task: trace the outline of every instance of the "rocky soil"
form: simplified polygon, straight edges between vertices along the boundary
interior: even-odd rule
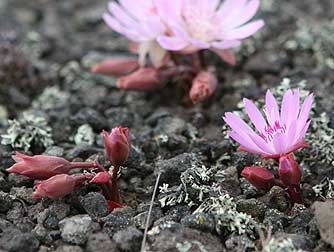
[[[216,63],[220,80],[219,87],[212,100],[191,107],[183,102],[183,94],[172,83],[164,89],[155,93],[126,92],[115,89],[115,78],[89,74],[89,66],[109,56],[128,54],[125,39],[110,31],[100,18],[106,9],[107,1],[71,0],[37,0],[33,1],[15,0],[0,0],[0,132],[3,143],[0,147],[0,252],[66,251],[77,252],[132,252],[140,250],[146,218],[156,178],[160,174],[159,189],[153,207],[146,249],[153,252],[254,251],[311,251],[322,252],[334,250],[334,168],[334,37],[334,8],[332,0],[307,0],[283,1],[263,0],[260,15],[267,25],[256,37],[248,40],[237,50],[238,62],[236,67],[227,66],[212,54],[205,55],[209,60]],[[250,186],[240,175],[241,168],[257,163],[269,167],[277,167],[272,163],[250,154],[237,152],[236,147],[226,136],[222,115],[227,111],[239,110],[238,104],[243,96],[260,101],[268,87],[278,95],[291,85],[315,93],[316,103],[312,115],[312,127],[307,137],[310,147],[296,153],[304,172],[302,186],[306,205],[291,205],[284,191],[275,187],[266,194]],[[46,154],[60,156],[77,161],[98,159],[107,166],[103,151],[102,129],[109,129],[118,125],[128,126],[131,130],[132,149],[129,160],[121,172],[120,185],[123,198],[127,207],[109,212],[106,200],[94,185],[87,185],[63,199],[55,200],[35,200],[31,198],[33,187],[32,180],[4,171],[14,163],[11,157],[15,150],[25,150],[29,154]],[[20,136],[19,140],[12,140],[15,134]],[[10,122],[6,119],[17,119]]]

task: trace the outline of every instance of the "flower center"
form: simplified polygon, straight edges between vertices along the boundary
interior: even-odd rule
[[[268,143],[272,141],[274,136],[277,134],[285,134],[286,130],[286,126],[285,124],[281,125],[279,121],[275,121],[273,125],[267,125],[264,129],[264,131],[259,135]]]
[[[217,19],[214,13],[207,13],[194,6],[195,7],[190,7],[186,8],[183,12],[183,16],[188,29],[189,35],[193,38],[198,40],[207,42],[211,42],[217,39],[217,35],[219,30],[217,24],[220,24]]]

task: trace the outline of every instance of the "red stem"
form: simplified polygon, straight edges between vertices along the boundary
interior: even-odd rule
[[[111,188],[112,196],[111,200],[113,201],[121,204],[122,202],[118,186],[118,180],[117,176],[118,174],[119,166],[114,166],[111,178]]]

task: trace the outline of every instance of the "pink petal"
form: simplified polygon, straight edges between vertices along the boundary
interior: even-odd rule
[[[261,113],[258,109],[253,102],[248,99],[244,98],[243,100],[245,107],[247,113],[252,122],[255,126],[260,134],[261,133],[262,133],[267,125],[267,124]]]
[[[243,39],[248,37],[252,35],[258,31],[258,30],[264,26],[264,24],[263,20],[259,20],[247,24],[238,28],[234,29],[230,31],[225,34],[225,39],[228,40]]]
[[[190,41],[193,46],[199,49],[209,49],[210,47],[210,43],[194,39],[190,39],[192,40]]]
[[[236,132],[240,135],[246,138],[250,138],[247,136],[250,134],[255,134],[255,132],[241,119],[236,115],[230,112],[226,112],[228,113],[225,113],[224,121]]]
[[[266,142],[265,141],[265,140],[258,135],[254,133],[255,134],[249,134],[249,136],[256,145],[260,148],[262,152],[261,155],[265,156],[270,155],[274,152],[271,145]]]
[[[284,94],[281,107],[281,121],[283,125],[285,124],[288,128],[290,124],[290,118],[292,117],[290,111],[292,108],[292,104],[293,94],[291,90],[289,90]]]
[[[237,134],[236,132],[232,131],[228,131],[227,134],[234,140],[240,144],[243,148],[249,152],[257,154],[263,154],[262,150],[255,144],[252,142],[247,140],[243,137]]]
[[[295,143],[297,143],[301,142],[303,138],[304,138],[307,131],[310,125],[311,121],[308,121],[304,126],[296,137],[295,139]]]
[[[222,49],[227,49],[236,47],[240,45],[241,43],[240,41],[236,40],[223,40],[225,41],[217,42],[212,42],[211,44],[213,48]]]
[[[236,63],[236,58],[235,54],[232,50],[228,50],[228,49],[223,50],[212,48],[210,49],[217,54],[220,58],[226,62],[231,65],[235,65]]]
[[[158,10],[159,14],[164,21],[169,25],[181,22],[181,10],[184,3],[184,1],[182,0],[173,1],[169,0],[153,0],[155,5]]]
[[[218,15],[225,16],[226,19],[235,16],[239,13],[241,8],[246,4],[247,0],[225,0],[218,11]]]
[[[124,24],[129,27],[136,27],[138,26],[138,22],[135,21],[133,17],[132,17],[127,13],[115,2],[110,2],[109,5],[109,9],[110,11],[113,15],[119,22]]]
[[[147,28],[146,29],[151,35],[152,39],[156,39],[154,38],[160,35],[163,35],[166,29],[165,28],[164,24],[161,22],[160,17],[156,16],[151,16],[153,17],[149,17],[144,24]]]
[[[211,1],[205,0],[200,0],[199,2],[201,9],[202,9],[206,12],[208,13],[212,13],[213,11],[217,10],[218,6],[219,7],[221,0],[209,0]]]
[[[287,144],[289,140],[285,134],[276,134],[273,138],[272,142],[275,149],[275,152],[278,154],[285,154],[287,150]]]
[[[288,126],[287,129],[287,133],[288,137],[289,145],[294,145],[295,143],[296,136],[297,130],[297,120],[293,120],[290,124],[289,128]]]
[[[145,10],[144,5],[143,7],[141,3],[138,3],[138,0],[136,0],[136,2],[135,4],[133,0],[119,0],[119,2],[123,8],[136,18],[140,20],[141,19],[142,19],[145,12]]]
[[[236,17],[232,20],[234,21],[230,20],[231,24],[228,25],[228,27],[233,28],[235,28],[249,21],[256,13],[257,12],[260,5],[260,1],[258,0],[252,0],[247,3],[237,17]]]
[[[265,109],[268,123],[273,126],[276,121],[280,122],[279,111],[279,110],[276,99],[274,97],[270,91],[269,89],[266,94],[265,101]]]
[[[157,38],[158,43],[165,49],[168,50],[174,51],[178,51],[183,49],[188,46],[188,42],[181,39],[177,37],[161,36]]]
[[[309,116],[310,111],[312,107],[313,98],[313,94],[309,94],[311,95],[307,96],[302,106],[298,120],[298,125],[297,129],[298,131],[302,129],[307,121]]]
[[[110,15],[105,13],[104,15],[103,13],[103,17],[104,21],[108,24],[107,25],[117,32],[123,34],[125,33],[124,29],[117,20]]]

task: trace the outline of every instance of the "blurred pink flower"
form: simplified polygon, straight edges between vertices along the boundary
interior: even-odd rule
[[[231,59],[231,55],[230,50],[225,50],[240,45],[241,41],[257,32],[264,24],[263,20],[258,20],[247,23],[256,13],[260,4],[260,0],[225,0],[222,4],[222,0],[180,0],[176,1],[166,0],[154,0],[159,13],[168,27],[168,34],[161,35],[157,38],[160,45],[167,50],[178,51],[185,53],[190,53],[202,49],[210,49],[218,54],[224,60]]]
[[[166,27],[162,21],[152,0],[119,0],[117,4],[116,0],[109,3],[109,11],[111,12],[103,15],[104,20],[108,25],[111,28],[115,31],[125,36],[130,40],[138,44],[139,63],[144,67],[146,55],[149,55],[153,65],[159,67],[164,64],[166,58],[167,52],[156,42],[156,38],[166,32]]]
[[[265,157],[277,158],[290,153],[300,148],[307,146],[304,137],[310,124],[309,115],[312,106],[313,96],[312,94],[306,97],[300,110],[300,94],[298,88],[295,92],[289,90],[284,94],[280,111],[276,100],[269,89],[266,94],[264,111],[266,120],[253,102],[245,98],[243,100],[247,114],[257,130],[258,134],[253,131],[247,124],[236,115],[229,112],[225,114],[224,121],[233,129],[227,134],[241,145],[239,150],[259,154]]]

